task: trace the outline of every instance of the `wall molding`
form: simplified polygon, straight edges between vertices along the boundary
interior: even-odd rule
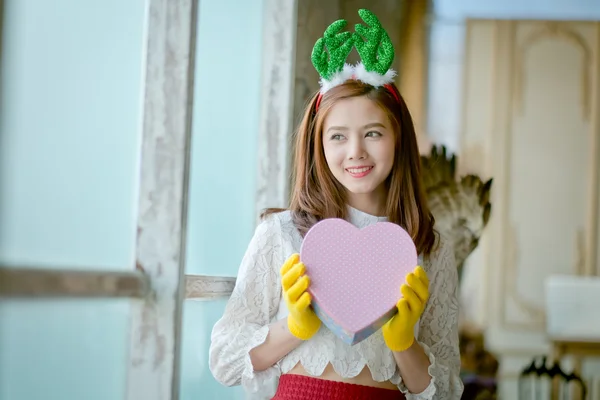
[[[550,21],[528,22],[532,26],[532,32],[526,35],[524,39],[517,41],[517,30],[521,21],[501,21],[498,26],[504,45],[500,42],[495,56],[499,59],[508,59],[509,67],[507,84],[510,90],[507,100],[515,102],[505,106],[505,116],[507,120],[504,129],[504,157],[503,162],[505,170],[503,174],[503,202],[504,214],[502,220],[502,242],[508,250],[503,253],[503,265],[507,270],[502,279],[503,290],[520,310],[527,314],[529,323],[514,322],[509,319],[506,300],[501,302],[501,322],[503,326],[524,330],[544,331],[546,315],[545,309],[522,298],[517,289],[517,246],[514,241],[515,233],[508,220],[511,186],[508,180],[512,156],[511,141],[514,134],[512,126],[517,112],[524,113],[523,92],[527,84],[525,69],[525,61],[528,53],[536,43],[546,39],[557,40],[565,40],[582,53],[582,63],[580,81],[582,118],[589,121],[591,102],[591,72],[593,64],[592,54],[586,38],[575,30],[571,21]],[[592,123],[589,138],[592,151],[588,171],[590,182],[588,196],[589,205],[585,228],[577,231],[573,239],[575,258],[571,267],[571,272],[577,274],[589,274],[595,264],[598,208],[597,200],[598,192],[597,170],[599,166],[600,155],[596,149],[598,140],[595,127]],[[591,22],[579,24],[594,26],[600,30],[600,24]],[[595,96],[599,95],[595,89]]]
[[[506,64],[510,67],[498,68],[495,74],[493,93],[497,95],[497,106],[493,118],[492,128],[496,135],[497,145],[502,149],[498,154],[494,171],[494,177],[498,182],[500,189],[500,204],[496,209],[500,242],[495,248],[505,249],[496,255],[501,273],[501,293],[507,295],[505,299],[500,300],[500,322],[503,327],[510,327],[520,330],[542,330],[545,322],[545,313],[543,309],[522,298],[517,288],[518,276],[517,266],[519,249],[516,239],[516,229],[509,220],[510,206],[511,184],[509,180],[511,171],[512,144],[514,113],[514,107],[512,103],[516,89],[515,85],[516,39],[517,21],[498,21],[494,23],[496,31],[495,39],[494,60],[500,65]],[[507,301],[512,302],[520,311],[528,316],[529,322],[525,323],[510,321],[507,316]],[[499,90],[504,87],[510,90]]]
[[[585,38],[575,30],[570,28],[570,22],[548,21],[543,21],[538,23],[540,27],[526,37],[518,47],[515,56],[515,101],[521,112],[523,112],[523,89],[526,84],[525,64],[528,52],[539,42],[545,39],[561,39],[570,43],[580,50],[583,58],[581,76],[581,84],[580,88],[581,92],[582,113],[586,121],[590,116],[590,97],[591,79],[592,61],[590,49],[586,42]]]

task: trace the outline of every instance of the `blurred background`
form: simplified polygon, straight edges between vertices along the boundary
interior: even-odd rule
[[[311,48],[329,24],[340,17],[357,24],[359,8],[369,8],[380,18],[395,45],[398,83],[416,123],[430,201],[440,229],[453,238],[461,275],[461,347],[466,399],[516,399],[527,372],[540,372],[543,356],[567,375],[573,371],[585,382],[588,399],[600,399],[600,234],[600,0],[325,0],[201,0],[197,9],[185,273],[201,287],[183,305],[180,370],[176,376],[180,399],[243,399],[242,389],[221,387],[210,375],[206,359],[212,326],[223,312],[227,290],[215,298],[201,288],[216,284],[210,277],[234,278],[262,207],[284,205],[289,185],[290,137],[307,99],[318,87],[318,77],[310,61]],[[131,270],[135,260],[147,28],[146,0],[1,0],[0,11],[0,264],[44,268]],[[0,298],[0,400],[91,400],[124,399],[128,364],[129,299],[32,300]]]

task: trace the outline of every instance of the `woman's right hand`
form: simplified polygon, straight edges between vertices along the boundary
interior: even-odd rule
[[[311,297],[307,290],[310,283],[310,279],[305,273],[305,268],[304,264],[300,262],[299,254],[295,253],[289,257],[283,265],[280,271],[283,293],[283,297],[287,306],[289,313],[287,322],[289,331],[296,337],[303,340],[308,340],[320,329],[321,322],[310,306],[311,304]]]

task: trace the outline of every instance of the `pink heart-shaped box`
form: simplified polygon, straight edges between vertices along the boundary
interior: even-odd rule
[[[382,327],[397,311],[396,304],[401,296],[400,287],[405,280],[406,275],[412,271],[417,264],[417,253],[416,248],[409,234],[399,225],[388,222],[379,222],[361,229],[342,219],[333,218],[320,221],[311,228],[305,236],[299,257],[306,267],[306,273],[312,281],[308,290],[313,299],[312,304],[316,314],[330,330],[348,344],[353,345],[365,339]]]

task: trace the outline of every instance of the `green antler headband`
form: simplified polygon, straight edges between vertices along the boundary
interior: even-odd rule
[[[360,18],[368,25],[356,24],[354,33],[348,32],[341,32],[347,24],[346,20],[337,20],[326,29],[322,38],[318,39],[313,48],[311,60],[320,77],[321,95],[336,86],[341,84],[350,79],[356,79],[376,87],[390,85],[397,74],[391,67],[394,57],[394,48],[389,36],[376,16],[366,9],[362,9],[358,11]],[[346,64],[346,59],[354,46],[362,61],[355,65]]]
[[[329,81],[337,74],[342,71],[347,57],[351,51],[355,41],[355,36],[349,32],[340,32],[347,24],[347,20],[338,20],[333,23],[325,30],[323,38],[318,39],[313,48],[311,59],[314,66],[322,79]],[[325,50],[325,46],[327,46],[328,54]]]

